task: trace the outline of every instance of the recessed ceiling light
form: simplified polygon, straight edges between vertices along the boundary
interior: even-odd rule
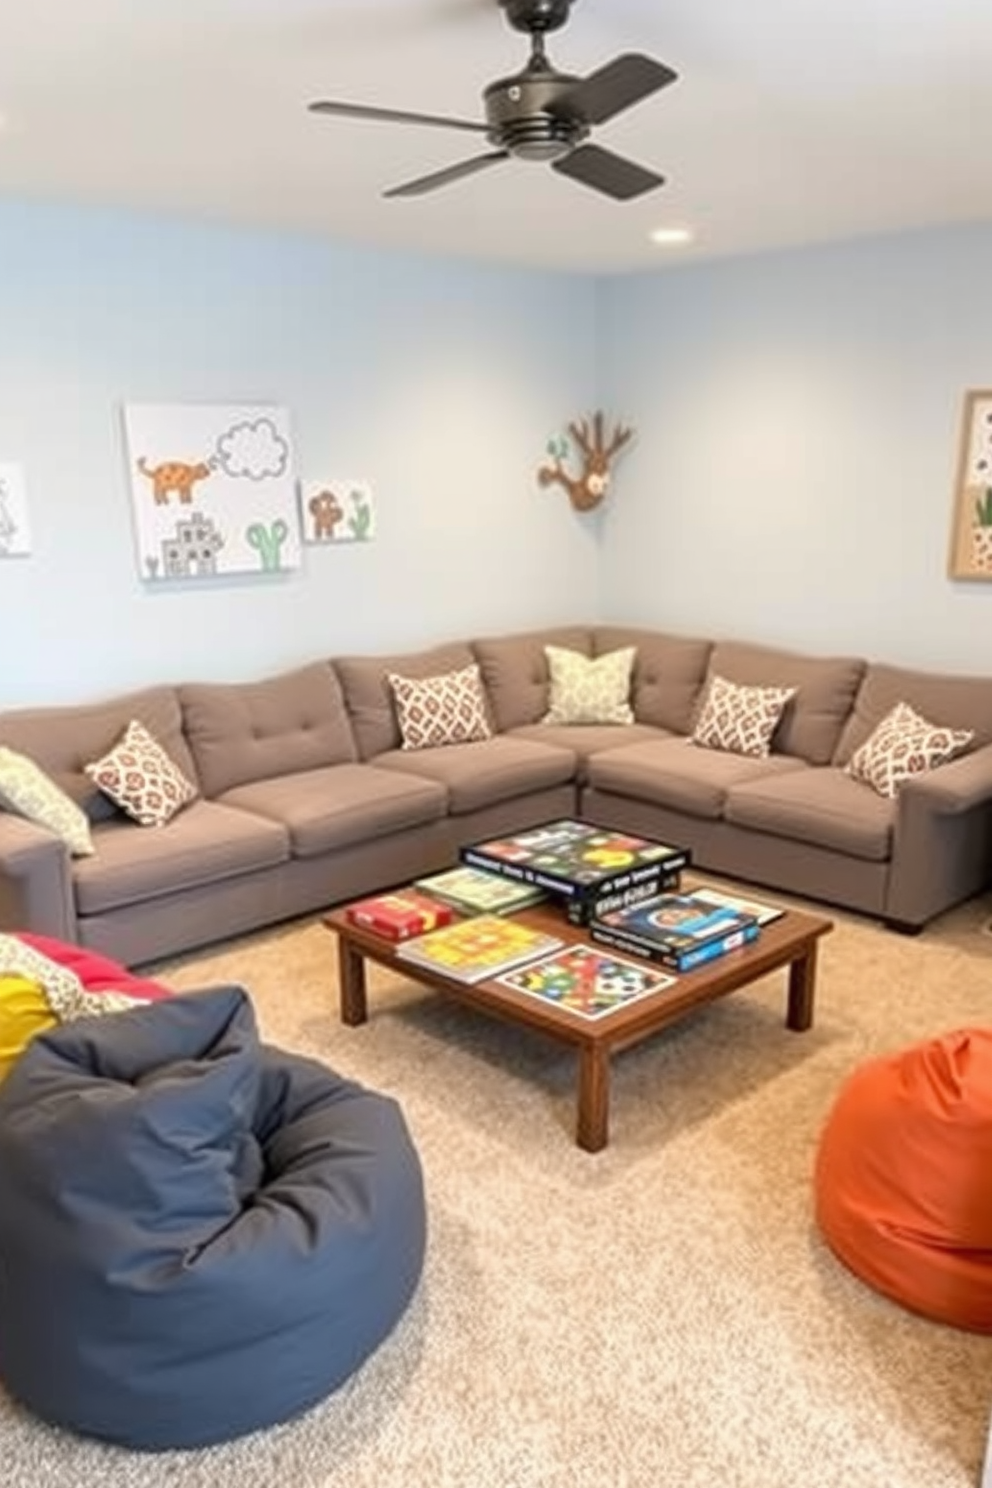
[[[683,227],[664,227],[653,230],[650,234],[651,240],[657,244],[663,246],[681,245],[692,241],[693,235],[690,229]]]

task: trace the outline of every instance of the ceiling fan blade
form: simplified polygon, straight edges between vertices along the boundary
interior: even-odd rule
[[[641,195],[663,184],[664,177],[616,154],[590,143],[578,147],[565,156],[552,162],[552,166],[556,171],[617,200],[627,200]]]
[[[575,110],[588,124],[597,125],[606,121],[677,79],[678,74],[665,65],[643,54],[627,53],[616,58],[582,80],[566,93],[561,101],[570,111]]]
[[[383,194],[386,198],[403,197],[421,195],[457,181],[491,165],[509,159],[509,152],[501,150],[473,157],[458,164],[387,190]]]
[[[489,128],[485,123],[463,120],[457,118],[396,110],[330,100],[318,100],[307,105],[309,111],[319,114],[389,122],[410,123],[487,133]]]

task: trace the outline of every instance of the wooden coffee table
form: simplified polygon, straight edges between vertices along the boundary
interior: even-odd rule
[[[327,914],[322,922],[338,936],[340,1012],[344,1024],[357,1027],[368,1019],[366,961],[376,962],[419,984],[435,988],[469,1006],[512,1023],[529,1027],[578,1050],[577,1143],[584,1150],[595,1153],[606,1146],[608,1138],[610,1055],[642,1041],[699,1006],[740,989],[777,970],[787,968],[786,1028],[799,1033],[812,1026],[818,942],[834,926],[830,919],[793,909],[762,928],[757,941],[678,976],[670,987],[631,1002],[597,1019],[588,1019],[544,999],[510,988],[493,977],[470,985],[398,958],[396,944],[349,922],[344,904]],[[563,907],[551,901],[519,912],[514,918],[572,943],[592,943],[584,930],[567,922]]]

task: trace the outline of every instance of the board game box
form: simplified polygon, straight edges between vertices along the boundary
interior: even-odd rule
[[[645,965],[593,946],[569,945],[551,955],[502,976],[500,980],[504,985],[543,999],[585,1018],[602,1018],[635,1000],[662,990],[675,984],[675,978]]]
[[[507,914],[544,900],[547,896],[541,888],[513,880],[494,873],[464,865],[450,870],[415,880],[415,887],[427,894],[465,913],[472,914],[486,913]]]
[[[595,942],[647,957],[677,971],[686,971],[758,938],[759,926],[756,917],[726,905],[715,905],[690,893],[667,893],[647,901],[607,913],[589,924],[589,935]]]
[[[760,926],[782,917],[787,912],[783,906],[758,901],[707,887],[697,887],[691,890],[693,897],[711,905],[728,907],[753,916]]]
[[[451,907],[413,890],[403,890],[369,897],[351,904],[345,911],[347,918],[354,924],[396,941],[404,940],[450,924],[455,917]]]
[[[583,924],[590,916],[590,904],[611,895],[626,895],[650,885],[660,893],[663,883],[690,863],[688,850],[565,818],[510,836],[462,847],[462,862],[542,889],[578,906],[570,916]]]
[[[561,938],[528,927],[516,920],[494,915],[478,915],[405,942],[397,948],[397,957],[467,983],[480,981],[558,949],[562,943]]]

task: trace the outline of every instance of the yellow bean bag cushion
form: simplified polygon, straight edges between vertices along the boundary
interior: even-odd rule
[[[40,983],[18,974],[0,974],[0,1080],[4,1079],[19,1056],[36,1035],[56,1027],[59,1021],[51,1007]]]

